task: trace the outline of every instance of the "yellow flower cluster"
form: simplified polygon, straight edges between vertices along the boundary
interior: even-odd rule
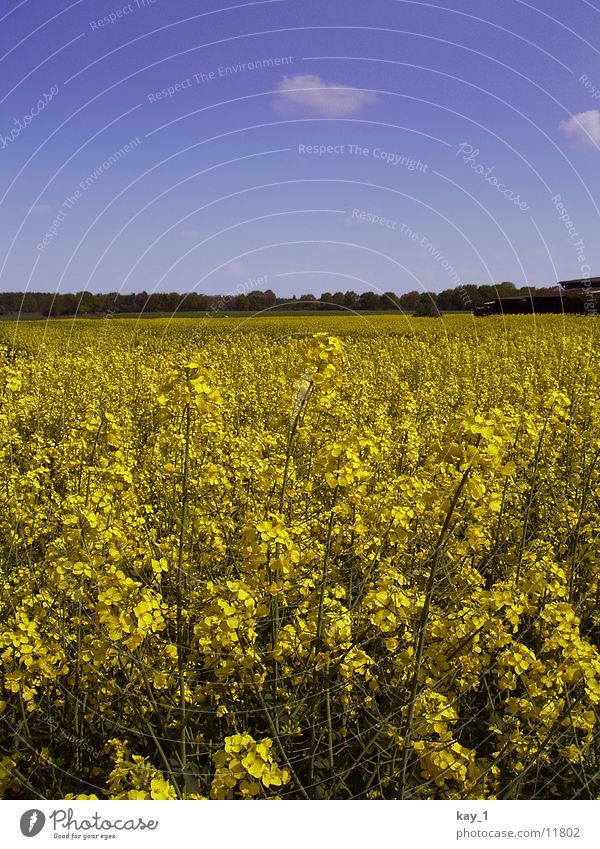
[[[243,798],[253,798],[258,796],[261,790],[261,783],[265,788],[280,787],[288,783],[291,774],[285,769],[280,769],[274,761],[271,752],[272,742],[269,738],[257,743],[248,733],[244,733],[225,737],[224,748],[213,755],[216,772],[211,787],[210,796],[215,799],[224,799],[231,790],[239,785],[239,792]]]

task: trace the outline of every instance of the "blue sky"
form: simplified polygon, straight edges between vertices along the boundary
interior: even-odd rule
[[[390,0],[272,0],[246,3],[181,0],[82,0],[78,2],[8,1],[0,9],[0,286],[2,290],[235,292],[269,287],[282,296],[342,290],[442,290],[461,282],[547,285],[561,279],[600,274],[600,44],[593,38],[600,26],[600,4],[586,0],[504,0],[500,3],[450,0],[441,4]]]

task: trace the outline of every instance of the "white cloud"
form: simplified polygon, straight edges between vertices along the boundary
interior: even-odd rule
[[[591,110],[575,114],[571,119],[560,121],[559,128],[563,133],[575,146],[579,147],[596,148],[600,146],[600,111],[596,110]]]
[[[248,275],[249,271],[247,267],[243,261],[237,260],[238,261],[233,261],[224,267],[223,271],[235,277],[244,276]]]
[[[38,204],[30,208],[29,213],[35,215],[46,215],[52,212],[52,207],[47,204]]]
[[[276,102],[276,107],[283,112],[303,112],[325,117],[337,118],[357,114],[365,107],[375,102],[377,98],[375,94],[344,85],[325,82],[317,75],[297,75],[292,77],[285,76],[280,84]]]

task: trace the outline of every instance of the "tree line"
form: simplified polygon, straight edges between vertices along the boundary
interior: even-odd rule
[[[156,313],[197,312],[219,314],[230,312],[255,312],[279,308],[288,311],[325,310],[382,311],[400,310],[414,314],[429,315],[445,311],[471,311],[485,302],[498,297],[555,293],[556,287],[537,288],[527,287],[518,288],[511,281],[494,285],[467,284],[437,293],[412,291],[401,294],[387,292],[382,294],[370,291],[359,294],[353,291],[339,292],[324,292],[318,297],[312,294],[279,299],[271,289],[234,295],[209,295],[194,293],[187,294],[159,292],[149,294],[145,292],[124,294],[115,292],[95,294],[85,291],[75,293],[5,292],[0,294],[0,315],[40,315],[46,317],[68,317],[78,315],[104,315],[130,313]]]

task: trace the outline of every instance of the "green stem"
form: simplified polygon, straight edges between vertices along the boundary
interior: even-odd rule
[[[324,607],[325,595],[328,578],[329,560],[330,556],[331,540],[334,518],[334,511],[339,487],[337,484],[334,490],[332,503],[329,517],[327,535],[324,558],[319,600],[319,607],[316,634],[316,643],[318,651],[322,636]]]
[[[189,402],[185,409],[186,426],[185,437],[184,464],[182,488],[182,499],[181,522],[178,555],[177,578],[177,638],[178,660],[179,694],[180,718],[181,727],[180,734],[180,756],[183,770],[187,761],[186,736],[185,661],[183,649],[184,645],[183,633],[184,629],[183,614],[183,593],[185,576],[183,566],[183,560],[187,523],[189,463],[191,423],[191,410]]]
[[[415,652],[415,663],[406,723],[406,729],[403,744],[403,755],[400,778],[400,798],[404,799],[404,793],[409,754],[411,746],[415,705],[417,697],[420,671],[424,652],[426,629],[436,576],[447,534],[454,511],[473,465],[469,464],[465,470],[457,487],[448,510],[434,550],[433,560],[427,582],[425,593],[425,598],[417,632],[417,642]]]

